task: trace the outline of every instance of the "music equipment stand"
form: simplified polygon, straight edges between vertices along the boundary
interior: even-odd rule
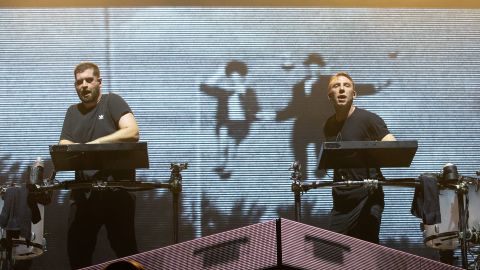
[[[339,142],[326,142],[322,143],[319,155],[318,165],[318,169],[355,168],[375,168],[398,167],[409,167],[413,159],[418,147],[417,141],[341,141]]]
[[[396,167],[409,167],[419,146],[416,140],[414,141],[351,141],[323,142],[319,153],[318,170],[326,169],[349,168],[373,168]],[[326,183],[313,182],[309,183],[304,183],[301,178],[300,168],[301,164],[296,164],[296,166],[292,166],[293,172],[291,176],[292,183],[291,188],[294,193],[295,207],[295,220],[300,222],[301,214],[301,194],[311,189],[333,186],[359,186],[370,183],[369,181],[350,181]],[[415,179],[408,178],[406,179],[397,179],[391,184],[400,185],[414,186]],[[386,182],[375,181],[379,184],[385,184]]]
[[[49,147],[52,160],[56,171],[94,170],[111,169],[126,169],[149,168],[148,151],[146,142],[133,143],[131,142],[123,143],[88,144],[53,145]]]
[[[51,156],[55,171],[99,170],[118,170],[144,168],[149,168],[149,162],[147,146],[147,142],[132,143],[134,142],[125,142],[123,143],[87,144],[53,145],[49,147]],[[171,163],[171,175],[168,183],[161,183],[157,182],[151,183],[147,182],[131,181],[110,182],[100,183],[105,188],[124,188],[128,190],[136,186],[141,190],[157,188],[167,188],[172,192],[173,198],[173,237],[174,243],[178,243],[179,219],[179,198],[182,188],[182,177],[180,173],[182,170],[187,168],[188,164]],[[47,190],[61,188],[73,189],[74,188],[85,188],[85,184],[89,184],[76,181],[65,181],[58,185],[49,186],[43,188]],[[98,188],[98,184],[91,184],[90,189]]]

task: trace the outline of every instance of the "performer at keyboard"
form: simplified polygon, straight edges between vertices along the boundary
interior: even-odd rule
[[[353,102],[356,97],[355,84],[349,74],[343,72],[333,75],[330,79],[328,87],[328,97],[333,105],[335,112],[326,122],[324,128],[325,137],[327,141],[395,141],[395,137],[391,134],[382,118],[373,113],[355,106]],[[369,190],[362,186],[356,187],[337,187],[332,189],[333,203],[333,208],[331,212],[330,229],[337,232],[375,243],[379,243],[379,233],[382,213],[384,206],[384,194],[381,187]],[[373,179],[383,179],[381,171],[377,168],[356,168],[352,169],[334,169],[334,181]]]
[[[123,190],[92,191],[88,190],[72,190],[72,194],[67,245],[71,268],[75,269],[91,265],[92,254],[95,248],[98,232],[101,227],[105,225],[111,247],[119,258],[137,253],[134,224],[135,206],[134,196]],[[74,71],[76,93],[82,102],[70,106],[66,112],[59,144],[85,143],[89,144],[119,142],[137,142],[139,138],[139,129],[135,118],[128,104],[119,96],[113,93],[102,94],[102,81],[99,68],[96,64],[89,62],[84,62],[77,65]],[[116,170],[114,171],[75,171],[75,179],[79,181],[108,180],[135,180],[135,170]]]

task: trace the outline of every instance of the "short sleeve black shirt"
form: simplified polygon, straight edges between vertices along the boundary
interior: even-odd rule
[[[113,133],[119,129],[118,123],[121,117],[126,114],[132,112],[128,104],[119,95],[112,93],[107,94],[103,94],[98,104],[94,108],[86,109],[81,102],[70,106],[66,113],[61,134],[60,139],[65,139],[77,143],[86,143],[96,139]],[[135,170],[116,170],[114,171],[77,171],[75,175],[76,180],[89,180],[93,178],[107,178],[111,176],[116,180],[135,179]]]
[[[331,116],[326,122],[324,128],[324,134],[327,141],[379,141],[385,136],[390,133],[384,121],[376,114],[360,108],[356,107],[353,113],[344,122],[339,122],[335,119],[335,115]],[[365,188],[361,186],[359,187],[340,187],[332,188],[333,203],[332,218],[331,223],[335,231],[342,232],[348,231],[354,225],[360,214],[366,205],[378,204],[383,208],[384,205],[382,188],[380,187],[369,193],[369,191]],[[334,181],[373,179],[379,179],[383,178],[380,169],[376,168],[360,168],[350,169],[334,169]]]
[[[66,139],[78,143],[85,143],[110,134],[119,129],[118,124],[119,121],[122,116],[132,111],[127,104],[119,95],[112,93],[102,95],[101,99],[97,105],[91,109],[85,109],[82,103],[71,105],[67,111],[64,122],[60,139]]]

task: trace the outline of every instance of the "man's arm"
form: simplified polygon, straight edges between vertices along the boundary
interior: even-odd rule
[[[219,94],[224,92],[223,87],[224,89],[226,81],[225,83],[224,67],[222,66],[216,70],[215,74],[210,77],[204,81],[201,82],[199,87],[200,91],[210,96],[218,96]]]
[[[62,139],[59,141],[59,145],[76,144],[75,142],[65,139]]]
[[[101,143],[124,142],[137,142],[139,139],[139,129],[135,118],[132,113],[127,113],[121,117],[118,124],[119,128],[116,132],[96,139],[87,144]]]
[[[380,140],[383,141],[396,141],[396,139],[393,134],[390,134],[390,133],[386,135]]]

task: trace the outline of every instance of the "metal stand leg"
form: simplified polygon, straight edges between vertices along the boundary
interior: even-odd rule
[[[465,208],[464,199],[466,192],[465,188],[464,187],[460,187],[457,191],[458,206],[459,214],[459,222],[460,242],[461,249],[462,265],[463,268],[466,269],[468,268],[468,262],[467,253],[468,249],[467,242],[465,237],[467,232],[466,210]]]
[[[177,192],[173,192],[173,232],[174,242],[175,244],[178,243],[179,222],[179,193]]]
[[[292,186],[292,189],[297,189],[295,190],[294,190],[295,204],[294,208],[295,207],[294,211],[295,215],[295,221],[300,222],[301,222],[301,196],[300,191],[298,187],[296,188]]]
[[[291,164],[290,170],[293,170],[291,177],[292,183],[291,187],[293,192],[294,192],[294,197],[295,203],[294,208],[295,221],[300,222],[301,220],[301,192],[303,192],[302,181],[302,176],[300,171],[301,167],[301,164],[297,161],[296,161]]]
[[[13,238],[18,238],[20,233],[20,231],[15,231],[7,230],[6,233],[6,238],[1,240],[6,240],[2,243],[4,250],[5,248],[5,257],[1,265],[1,270],[9,270],[13,269],[14,260],[13,259]]]
[[[169,182],[170,186],[170,190],[173,196],[173,230],[174,244],[178,243],[179,239],[179,204],[180,204],[179,200],[180,194],[182,190],[182,180],[181,171],[188,168],[188,163],[171,163],[171,173]]]

